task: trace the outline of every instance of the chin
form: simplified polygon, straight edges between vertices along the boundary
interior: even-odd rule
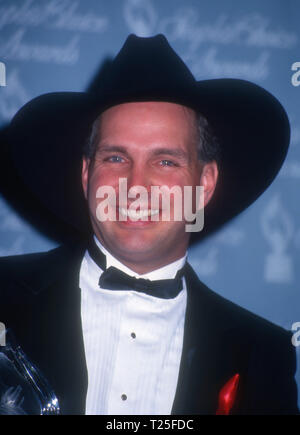
[[[153,256],[153,251],[157,252],[158,246],[158,237],[154,240],[149,240],[142,237],[132,237],[128,238],[121,238],[119,243],[117,247],[114,240],[115,249],[121,252],[125,255],[126,254],[131,257],[135,256],[139,260],[141,256],[146,255],[151,252]]]
[[[183,251],[187,244],[186,240],[178,239],[178,234],[182,234],[182,230],[181,225],[172,226],[172,228],[164,223],[158,229],[158,226],[144,229],[140,228],[127,228],[124,226],[114,225],[108,224],[94,227],[94,231],[100,241],[111,253],[111,254],[124,261],[141,262],[157,262],[159,257],[164,253],[167,257],[175,255],[175,251]],[[181,245],[182,249],[178,249]]]

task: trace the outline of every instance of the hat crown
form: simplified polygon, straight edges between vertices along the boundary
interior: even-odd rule
[[[112,96],[116,95],[120,103],[123,97],[124,101],[149,99],[168,100],[172,101],[175,99],[181,101],[188,90],[195,86],[196,81],[192,74],[185,64],[169,44],[165,36],[160,34],[153,37],[141,37],[131,34],[128,37],[120,51],[105,72],[105,76],[101,77],[102,85],[100,93],[109,97],[110,103],[112,102]]]

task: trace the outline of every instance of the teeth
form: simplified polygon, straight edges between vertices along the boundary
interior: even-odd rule
[[[159,212],[159,210],[158,209],[152,210],[139,210],[139,211],[127,209],[122,207],[120,207],[119,210],[122,215],[128,217],[132,219],[140,219],[146,217],[157,215]]]

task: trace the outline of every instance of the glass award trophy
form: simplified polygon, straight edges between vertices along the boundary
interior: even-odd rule
[[[58,400],[54,392],[46,379],[39,369],[32,363],[18,344],[16,344],[14,337],[11,331],[6,331],[6,336],[5,345],[0,346],[0,415],[60,415],[60,410]]]

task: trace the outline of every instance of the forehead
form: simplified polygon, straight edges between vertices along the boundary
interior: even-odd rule
[[[144,102],[132,102],[119,104],[111,107],[103,112],[100,116],[103,119],[108,119],[111,117],[126,117],[129,113],[142,114],[150,116],[156,116],[154,115],[176,118],[194,119],[196,115],[194,110],[186,106],[180,104],[168,102],[160,101],[146,101]]]
[[[99,117],[99,125],[102,140],[106,135],[127,135],[134,134],[135,136],[140,134],[145,136],[150,135],[164,136],[164,135],[184,137],[190,139],[190,135],[195,135],[196,118],[196,114],[194,110],[185,106],[178,104],[166,102],[132,102],[117,105],[110,108],[103,112]]]

